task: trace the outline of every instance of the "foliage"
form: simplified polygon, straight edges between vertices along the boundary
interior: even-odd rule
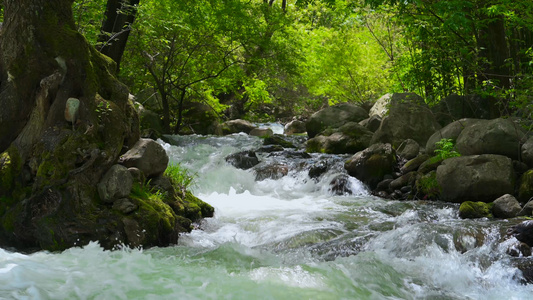
[[[154,200],[163,201],[164,197],[164,196],[161,191],[160,191],[156,189],[150,185],[150,181],[148,181],[143,183],[135,182],[134,183],[131,191],[130,196],[136,199],[141,199],[148,200],[146,199]]]
[[[100,30],[103,20],[106,3],[108,1],[102,0],[76,0],[73,4],[73,10],[74,18],[78,31],[83,34],[90,43],[94,45],[96,44]]]
[[[418,191],[422,194],[424,199],[433,199],[437,198],[441,191],[441,188],[436,178],[436,173],[437,172],[433,171],[421,177],[416,181],[416,187]]]
[[[489,1],[467,0],[407,0],[305,0],[291,1],[231,0],[225,1],[203,0],[196,1],[149,0],[141,1],[123,60],[120,77],[146,107],[161,114],[166,124],[166,131],[179,131],[185,113],[197,102],[210,106],[218,117],[260,119],[291,118],[295,115],[307,115],[326,105],[342,102],[364,102],[376,99],[388,92],[416,92],[425,98],[428,104],[435,104],[450,93],[490,95],[501,99],[506,112],[527,118],[532,112],[533,67],[532,34],[533,30],[532,7],[528,0],[493,0]],[[78,28],[94,44],[99,33],[106,1],[76,0],[73,7]]]
[[[436,147],[435,152],[437,156],[438,157],[442,160],[449,158],[456,157],[460,156],[460,155],[456,150],[454,142],[452,139],[441,139],[441,140],[435,143]]]
[[[164,173],[167,176],[177,185],[181,188],[182,193],[185,194],[185,191],[193,187],[195,183],[194,182],[197,175],[192,173],[187,169],[183,167],[178,163],[169,164],[167,168]]]

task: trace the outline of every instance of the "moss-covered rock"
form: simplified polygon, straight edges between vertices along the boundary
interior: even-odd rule
[[[466,201],[461,204],[459,210],[459,216],[464,219],[470,219],[488,217],[492,217],[492,209],[493,203],[478,202]]]
[[[436,175],[436,171],[432,171],[422,175],[417,178],[415,185],[417,190],[420,197],[424,199],[437,199],[441,192],[441,188],[437,180]]]
[[[525,203],[532,199],[533,195],[533,169],[526,171],[521,177],[520,180],[518,199],[521,203]]]
[[[22,167],[22,163],[16,147],[10,147],[4,152],[0,154],[0,197],[5,196],[11,197],[16,185],[16,177],[20,174]]]
[[[354,122],[350,122],[338,128],[330,128],[325,130],[321,133],[313,138],[309,139],[306,144],[306,151],[309,153],[323,153],[334,154],[355,153],[366,149],[370,144],[373,133],[367,129],[365,127]]]
[[[396,165],[396,155],[394,150],[390,144],[374,144],[368,148],[355,154],[345,164],[345,168],[351,176],[355,177],[367,185],[372,189],[376,188],[378,183],[384,179],[384,176],[393,172]]]

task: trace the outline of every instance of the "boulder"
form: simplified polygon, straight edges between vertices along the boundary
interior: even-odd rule
[[[522,210],[519,214],[519,216],[532,216],[533,214],[533,201],[528,201],[527,203],[523,205]]]
[[[521,153],[522,157],[522,161],[528,165],[529,167],[533,168],[533,136],[530,136],[527,140],[522,146]]]
[[[527,171],[521,176],[519,185],[518,194],[518,199],[521,203],[525,203],[533,199],[533,169]]]
[[[334,106],[328,107],[313,114],[306,123],[306,130],[309,137],[313,138],[321,132],[328,128],[337,128],[349,122],[359,122],[369,117],[368,114],[362,107],[347,103],[341,103]]]
[[[151,138],[155,139],[160,137],[164,133],[163,124],[160,115],[150,110],[144,108],[142,105],[138,104],[137,107],[137,112],[139,116],[140,123],[141,137],[146,138]]]
[[[456,120],[466,118],[487,119],[491,119],[500,117],[500,113],[498,107],[497,99],[493,97],[488,97],[484,98],[477,95],[469,95],[463,96],[452,94],[443,99],[437,104],[430,109],[432,111],[440,125],[444,126]]]
[[[528,246],[533,247],[533,220],[528,220],[516,225],[512,227],[507,231],[507,235],[515,237],[518,241],[522,242],[527,244]]]
[[[210,135],[208,134],[217,135],[223,135],[222,128],[220,124],[220,117],[212,107],[203,103],[192,101],[188,101],[184,110],[182,123],[180,129],[180,134],[193,134]]]
[[[113,204],[112,208],[124,214],[129,214],[138,209],[138,205],[137,205],[127,198],[123,198],[116,200]]]
[[[255,180],[257,181],[261,181],[267,179],[271,179],[276,180],[280,179],[288,174],[289,167],[287,165],[283,164],[276,163],[274,164],[266,165],[264,166],[255,168],[256,175]]]
[[[399,156],[405,159],[409,160],[414,158],[419,154],[420,148],[419,144],[415,141],[412,139],[405,139],[399,146],[396,151]]]
[[[393,147],[397,147],[406,139],[410,138],[414,140],[420,145],[425,145],[430,136],[436,131],[441,128],[431,113],[427,105],[420,96],[412,93],[407,93],[403,94],[393,94],[391,98],[389,114],[384,117],[378,130],[374,134],[370,144],[381,143],[391,143]]]
[[[169,160],[167,153],[161,145],[153,140],[149,139],[140,139],[132,148],[120,157],[120,163],[128,168],[135,167],[142,171],[147,178],[155,177],[161,175],[167,168]]]
[[[444,139],[451,139],[455,142],[459,136],[464,129],[465,128],[477,123],[482,120],[478,119],[461,119],[451,123],[435,132],[433,135],[431,135],[426,144],[426,151],[429,155],[433,155],[436,148],[436,143]]]
[[[317,136],[308,140],[306,144],[306,150],[311,153],[315,152],[333,154],[355,153],[365,149],[369,146],[372,136],[372,132],[355,122],[350,122],[336,129],[327,129]]]
[[[351,190],[350,177],[345,174],[339,174],[332,179],[329,184],[329,192],[335,195],[341,196],[346,195],[352,195],[353,193],[352,188]]]
[[[408,173],[401,176],[395,179],[391,182],[390,183],[389,188],[392,190],[399,190],[403,187],[408,186],[412,186],[415,182],[417,173],[413,171],[413,172]]]
[[[460,203],[467,201],[478,201],[489,202],[503,195],[513,193],[514,189],[515,175],[513,168],[511,159],[500,155],[486,154],[482,155],[466,156],[450,158],[443,161],[437,169],[436,176],[437,181],[441,189],[440,199],[446,201]]]
[[[375,132],[380,126],[382,121],[382,117],[378,115],[374,115],[364,120],[359,122],[359,124],[363,126],[369,130],[373,132]]]
[[[392,94],[388,93],[383,96],[376,101],[372,107],[369,112],[369,117],[376,116],[382,118],[388,113],[389,109],[388,109],[392,96]]]
[[[391,174],[394,170],[396,163],[396,153],[390,144],[374,144],[368,148],[355,154],[343,165],[348,172],[348,174],[358,179],[367,185],[372,189],[376,188],[377,184],[382,181],[387,174]]]
[[[323,175],[323,174],[327,172],[329,165],[327,160],[322,160],[315,163],[310,167],[308,172],[308,176],[313,179],[316,179]]]
[[[271,128],[253,128],[249,133],[249,135],[253,136],[262,137],[269,137],[273,135],[274,134]]]
[[[246,170],[251,168],[258,164],[259,164],[259,160],[254,151],[244,151],[236,153],[230,155],[225,158],[226,162],[227,162],[237,168],[240,169]]]
[[[128,169],[121,165],[113,165],[105,174],[102,178],[98,184],[98,191],[100,198],[103,202],[109,203],[113,203],[115,200],[128,197],[131,191],[133,184],[133,178]]]
[[[463,155],[494,154],[504,155],[513,159],[518,160],[521,152],[521,146],[526,140],[526,136],[521,127],[517,125],[509,119],[482,120],[465,128],[460,134],[457,139],[456,144],[457,151]]]
[[[422,154],[406,162],[400,169],[400,171],[404,174],[417,170],[421,165],[423,163],[428,160],[430,156],[426,154]]]
[[[509,194],[505,194],[494,201],[492,211],[494,216],[498,218],[511,218],[516,217],[520,213],[522,209],[517,199],[513,196]]]
[[[459,210],[459,217],[465,219],[471,219],[488,217],[492,217],[491,211],[492,209],[492,203],[478,202],[466,201],[461,204]]]
[[[278,145],[283,147],[284,148],[297,148],[292,142],[288,140],[282,135],[278,134],[273,135],[265,138],[263,142],[263,145]]]
[[[223,123],[222,126],[222,131],[223,135],[227,135],[237,133],[243,132],[247,134],[249,134],[256,126],[245,120],[237,119],[235,120],[231,120]]]
[[[284,134],[289,135],[303,133],[307,132],[306,131],[306,123],[302,121],[298,120],[293,120],[285,125],[284,128]]]

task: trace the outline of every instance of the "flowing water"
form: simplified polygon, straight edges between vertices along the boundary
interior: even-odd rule
[[[506,226],[506,221],[462,220],[458,218],[458,205],[420,201],[390,201],[371,196],[360,182],[350,177],[347,184],[353,193],[339,196],[332,192],[329,183],[344,172],[342,166],[345,157],[318,155],[309,160],[295,159],[259,154],[263,162],[274,161],[290,164],[288,175],[278,180],[268,179],[256,182],[253,171],[239,170],[227,164],[223,158],[232,153],[260,147],[261,139],[239,134],[225,137],[172,137],[174,146],[162,142],[172,160],[196,172],[198,177],[194,193],[216,208],[215,218],[205,220],[192,233],[181,236],[178,246],[163,248],[105,251],[96,243],[58,253],[40,252],[29,255],[0,250],[0,299],[532,299],[533,286],[519,284],[521,274],[505,251],[515,241],[501,239]],[[327,161],[331,167],[328,172],[317,179],[309,179],[308,166],[320,160]]]

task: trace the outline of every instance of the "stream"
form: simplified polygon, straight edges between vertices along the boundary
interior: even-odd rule
[[[371,196],[363,184],[350,176],[347,183],[351,193],[339,194],[332,191],[330,182],[340,176],[346,178],[343,163],[347,156],[313,154],[311,159],[287,158],[265,153],[257,153],[262,163],[281,162],[289,166],[288,174],[281,178],[256,181],[254,171],[237,169],[226,162],[225,157],[232,153],[260,148],[262,139],[242,134],[222,137],[204,136],[171,136],[172,145],[161,141],[172,162],[177,162],[198,175],[193,193],[215,207],[215,218],[206,219],[190,233],[181,236],[178,245],[164,248],[104,250],[95,242],[58,253],[40,252],[27,255],[0,249],[0,299],[532,299],[533,285],[520,284],[521,273],[506,252],[515,239],[503,240],[508,223],[504,220],[463,220],[458,217],[458,204],[426,201],[392,201]],[[315,179],[309,177],[309,165],[326,160],[330,167],[326,173]],[[279,133],[282,127],[273,124],[274,131]]]

